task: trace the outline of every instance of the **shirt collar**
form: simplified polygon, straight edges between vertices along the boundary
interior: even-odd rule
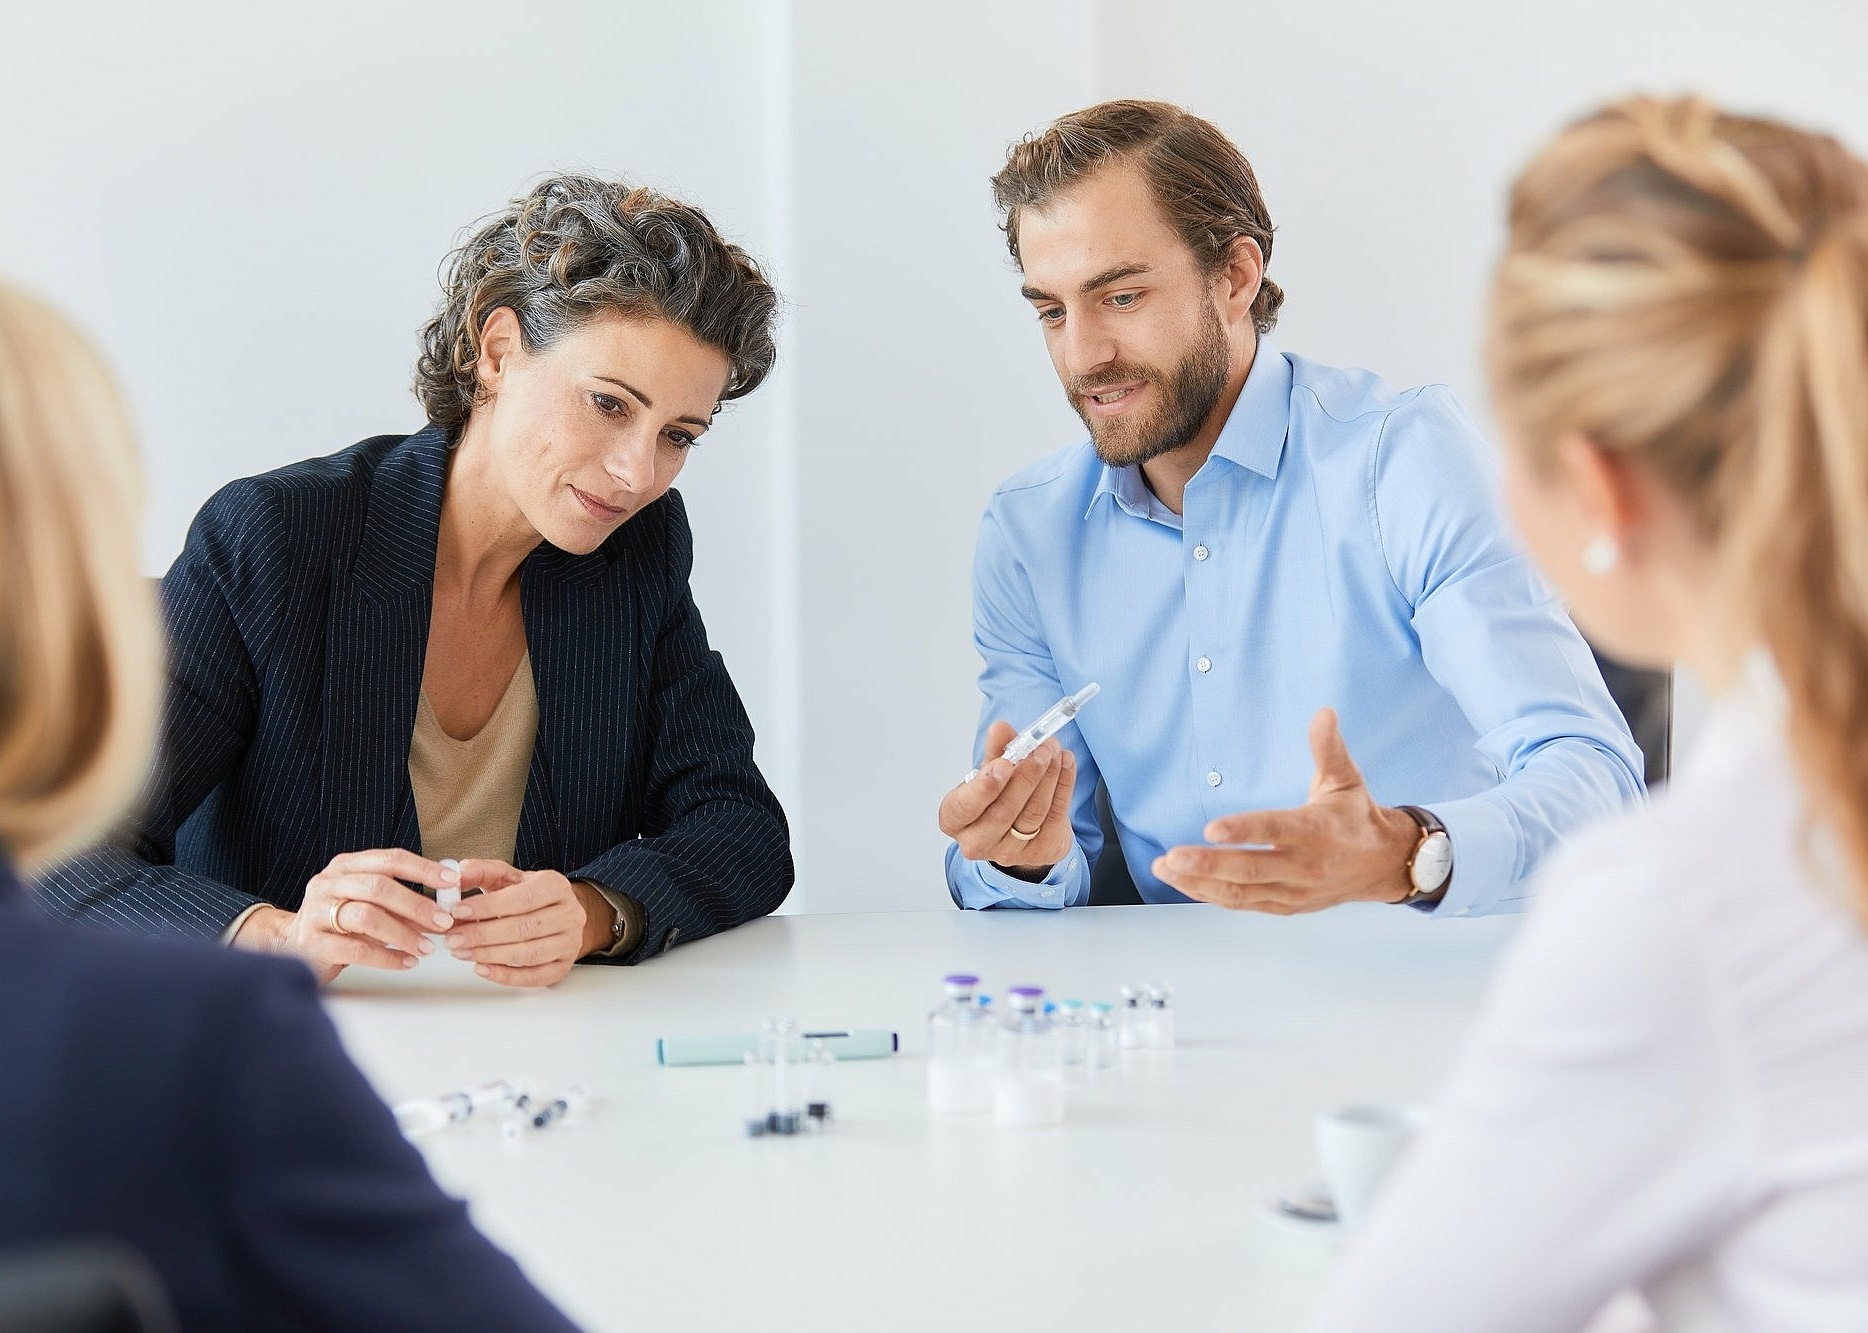
[[[1213,448],[1213,455],[1271,479],[1276,477],[1288,431],[1292,371],[1290,363],[1267,338],[1261,335],[1250,372]],[[1103,463],[1099,480],[1083,517],[1088,518],[1102,496],[1108,495],[1127,513],[1148,519],[1170,514],[1148,488],[1137,465],[1118,468]]]

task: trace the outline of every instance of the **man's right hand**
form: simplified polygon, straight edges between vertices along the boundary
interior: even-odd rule
[[[1052,738],[1016,765],[1002,759],[1004,749],[1017,734],[1011,725],[1001,720],[990,727],[986,739],[986,760],[975,776],[951,790],[940,804],[940,830],[955,840],[966,859],[991,862],[1020,878],[1039,881],[1070,852],[1074,837],[1070,817],[1076,770],[1075,755]]]
[[[300,957],[324,985],[350,964],[402,971],[435,950],[428,933],[448,930],[454,920],[431,900],[398,881],[422,884],[432,888],[459,887],[458,874],[404,849],[380,849],[341,854],[309,882],[302,904],[295,913],[267,905],[247,917],[232,941],[237,947]]]

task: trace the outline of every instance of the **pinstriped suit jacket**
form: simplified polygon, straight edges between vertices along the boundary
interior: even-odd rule
[[[257,900],[295,910],[310,878],[341,852],[377,847],[421,848],[407,761],[424,666],[447,447],[433,426],[409,437],[376,436],[338,454],[230,484],[205,504],[161,589],[170,639],[169,688],[153,790],[132,846],[98,848],[40,879],[39,903],[61,916],[212,937]],[[632,518],[591,555],[576,557],[542,544],[520,568],[523,614],[539,703],[539,726],[516,840],[519,869],[551,868],[628,894],[643,905],[648,927],[630,962],[773,911],[794,881],[785,816],[753,763],[753,730],[719,655],[711,650],[688,586],[693,541],[680,496],[673,491]]]

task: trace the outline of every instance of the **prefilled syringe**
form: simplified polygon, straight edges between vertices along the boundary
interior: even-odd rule
[[[1075,693],[1060,700],[1008,743],[1002,757],[1013,763],[1022,761],[1074,719],[1082,707],[1100,692],[1099,683],[1091,682]]]
[[[1002,757],[1015,765],[1037,750],[1044,742],[1057,734],[1076,717],[1081,708],[1101,691],[1099,684],[1091,681],[1075,693],[1060,700],[1018,734],[1007,744]],[[968,773],[966,781],[971,781],[980,771],[975,769]]]

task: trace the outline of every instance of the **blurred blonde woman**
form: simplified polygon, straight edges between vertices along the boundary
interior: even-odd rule
[[[1573,1332],[1618,1292],[1636,1288],[1664,1329],[1868,1330],[1868,167],[1830,138],[1683,99],[1619,104],[1567,129],[1523,173],[1511,194],[1509,246],[1495,277],[1491,355],[1495,396],[1513,450],[1513,507],[1530,546],[1597,642],[1630,661],[1686,664],[1719,696],[1694,753],[1662,800],[1578,840],[1554,865],[1431,1128],[1376,1211],[1321,1319],[1322,1330]]]
[[[464,1206],[444,1196],[340,1047],[303,965],[195,944],[146,941],[55,925],[29,904],[18,879],[106,832],[142,785],[162,677],[155,605],[135,562],[140,486],[126,419],[105,370],[80,338],[49,308],[0,282],[0,1064],[7,1088],[0,1107],[0,1252],[47,1242],[109,1239],[141,1253],[162,1277],[184,1328],[569,1328],[564,1318],[469,1223]]]

